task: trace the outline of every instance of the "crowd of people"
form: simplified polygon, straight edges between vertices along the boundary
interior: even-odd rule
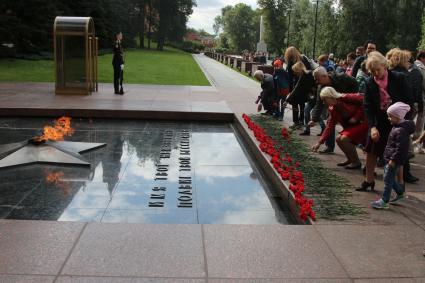
[[[324,154],[334,153],[336,143],[347,158],[336,164],[350,170],[362,169],[366,177],[356,190],[361,191],[375,190],[375,170],[378,165],[384,167],[384,193],[381,199],[372,203],[373,208],[384,209],[389,208],[389,203],[397,203],[405,197],[405,183],[416,183],[419,179],[410,172],[410,160],[414,155],[413,145],[418,145],[422,154],[425,140],[424,123],[425,77],[425,51],[419,51],[415,58],[410,51],[397,48],[391,49],[385,56],[378,51],[374,41],[368,41],[364,46],[360,46],[346,56],[346,60],[336,60],[333,54],[322,54],[315,60],[310,59],[293,46],[287,48],[284,55],[273,59],[274,74],[267,74],[259,70],[254,73],[254,77],[261,82],[262,91],[255,102],[258,106],[258,111],[264,110],[264,115],[271,115],[283,121],[285,109],[292,105],[292,129],[301,130],[300,135],[307,136],[311,134],[310,129],[319,123],[321,129],[318,142],[312,146],[311,150]],[[365,166],[362,167],[357,148],[362,149],[366,156]],[[336,135],[335,128],[338,123],[343,129]],[[391,191],[395,190],[395,196],[391,198]],[[326,146],[319,151],[322,144]]]

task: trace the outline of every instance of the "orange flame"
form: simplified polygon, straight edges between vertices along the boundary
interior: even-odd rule
[[[49,183],[52,183],[57,184],[61,181],[60,180],[64,175],[64,173],[62,172],[51,172],[53,173],[49,173],[46,177],[46,181]]]
[[[46,179],[45,177],[46,182],[50,184],[54,184],[57,188],[61,189],[64,195],[69,195],[71,191],[71,190],[67,183],[66,183],[61,180],[64,176],[64,173],[62,172],[50,172],[52,173],[45,172],[46,174]]]
[[[45,141],[49,140],[58,141],[62,141],[64,138],[64,136],[70,136],[74,133],[74,129],[71,126],[71,118],[69,117],[62,117],[55,120],[55,124],[52,128],[52,126],[45,126],[43,135],[42,135],[36,139],[39,141]]]

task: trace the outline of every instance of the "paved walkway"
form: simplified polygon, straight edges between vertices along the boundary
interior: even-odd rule
[[[422,253],[425,246],[425,219],[422,206],[424,186],[408,187],[413,201],[407,206],[380,213],[372,210],[365,219],[342,222],[332,222],[320,221],[313,226],[255,225],[171,225],[117,224],[0,220],[0,282],[263,282],[390,282],[421,282],[425,282],[425,258]],[[122,97],[112,95],[112,86],[108,84],[101,85],[101,91],[95,95],[77,99],[52,95],[52,84],[0,84],[0,112],[17,107],[42,108],[47,106],[79,109],[102,106],[107,110],[119,103],[124,109],[137,105],[158,105],[150,111],[175,109],[173,105],[180,101],[180,105],[192,107],[188,101],[197,101],[198,107],[224,105],[223,100],[238,115],[244,112],[253,112],[255,108],[254,102],[259,90],[258,84],[223,65],[202,55],[196,55],[196,59],[212,83],[212,87],[195,87],[127,86],[128,93]],[[415,174],[424,180],[423,159],[417,159],[414,166]],[[366,194],[355,194],[354,198],[362,204],[377,196]],[[352,176],[340,171],[357,184],[361,178],[359,174]],[[337,160],[340,154],[327,157],[329,161]],[[409,207],[414,204],[418,206],[416,211]],[[308,141],[313,142],[316,138],[312,136]],[[62,104],[67,100],[71,105]],[[418,213],[414,218],[413,212]]]

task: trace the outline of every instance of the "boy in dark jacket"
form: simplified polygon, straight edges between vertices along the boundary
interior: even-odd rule
[[[396,176],[399,169],[405,163],[408,154],[410,135],[414,133],[415,129],[415,125],[413,121],[409,120],[404,120],[405,115],[410,111],[410,106],[402,102],[397,102],[389,107],[387,110],[388,118],[390,122],[393,126],[390,133],[384,153],[384,158],[387,163],[384,168],[384,192],[382,198],[376,201],[372,202],[372,207],[378,209],[388,209],[389,207],[388,203],[396,203],[405,197],[405,192],[404,185],[399,184],[396,179]],[[393,188],[398,195],[390,201],[391,192]]]

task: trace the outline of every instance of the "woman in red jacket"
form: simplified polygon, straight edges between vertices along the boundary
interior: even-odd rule
[[[362,143],[366,140],[368,129],[363,104],[363,96],[357,93],[347,94],[341,94],[335,91],[335,89],[331,87],[326,87],[321,90],[320,95],[321,99],[327,104],[330,116],[329,116],[325,130],[317,144],[313,145],[311,149],[316,152],[319,148],[326,140],[331,133],[336,124],[340,124],[343,128],[336,139],[338,145],[347,157],[346,161],[336,164],[339,166],[345,166],[346,169],[361,169],[361,163],[357,154],[356,145]]]

